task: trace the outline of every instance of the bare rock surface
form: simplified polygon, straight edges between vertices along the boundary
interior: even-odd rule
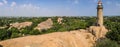
[[[89,31],[91,33],[97,38],[95,39],[104,38],[105,38],[105,36],[108,31],[105,27],[106,26],[90,26]]]
[[[41,23],[37,25],[37,27],[33,28],[38,30],[41,31],[43,29],[48,29],[52,27],[53,23],[52,19],[50,18],[46,20],[47,21],[41,22]]]
[[[86,30],[82,31],[84,30],[73,30],[75,31],[67,32],[57,32],[48,34],[33,36],[29,36],[18,38],[8,40],[2,41],[0,43],[3,47],[89,47],[93,46],[93,45],[95,42],[94,38],[93,40],[94,36],[90,33],[85,31],[88,31]]]
[[[24,28],[28,26],[31,26],[32,24],[32,22],[20,22],[22,23],[15,22],[17,23],[12,23],[10,24],[10,28],[9,29],[14,27],[15,28],[19,29]]]
[[[64,24],[62,22],[63,18],[58,18],[57,21],[59,24]]]

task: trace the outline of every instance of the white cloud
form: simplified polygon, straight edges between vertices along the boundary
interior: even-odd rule
[[[1,1],[0,4],[0,6],[3,6],[4,5]]]
[[[44,6],[42,6],[42,7],[38,5],[34,5],[30,3],[24,4],[17,4],[17,2],[12,1],[14,2],[8,2],[12,4],[10,4],[9,5],[7,0],[3,0],[3,2],[0,2],[0,6],[4,5],[5,6],[0,8],[0,14],[1,12],[0,16],[53,16],[64,15],[68,16],[66,15],[74,15],[75,13],[75,11],[69,8],[58,8],[60,7],[56,8],[51,8]],[[79,0],[72,0],[73,2],[71,3],[78,4],[79,2]],[[7,4],[8,7],[6,7]]]
[[[92,0],[96,3],[98,0]]]
[[[25,9],[31,9],[29,10],[34,9],[39,9],[41,7],[30,4],[23,4],[17,7]]]
[[[75,14],[75,11],[69,8],[50,8],[42,6],[43,7],[31,4],[21,4],[19,5],[14,6],[16,7],[12,7],[0,8],[1,11],[0,12],[1,13],[0,16],[2,15],[3,16],[31,16],[29,17],[34,16],[60,16],[61,14],[61,16],[65,15],[63,16],[71,15],[71,16]]]
[[[0,2],[0,6],[2,6],[8,3],[8,1],[6,0],[1,0],[4,2]]]
[[[22,4],[20,5],[16,5],[15,7],[11,7],[15,9],[9,10],[12,12],[8,15],[16,16],[14,15],[21,16],[34,16],[39,15],[40,11],[41,11],[40,7],[32,4]]]
[[[109,1],[107,1],[106,4],[110,5],[112,3]]]
[[[116,6],[120,8],[120,3],[116,3]]]
[[[80,2],[80,0],[67,0],[67,3],[70,3],[74,5],[75,4],[79,4]]]
[[[16,2],[12,2],[10,6],[12,7],[16,6]]]
[[[7,4],[9,2],[6,0],[2,0],[4,4]]]
[[[74,0],[74,3],[77,4],[79,3],[79,0]]]

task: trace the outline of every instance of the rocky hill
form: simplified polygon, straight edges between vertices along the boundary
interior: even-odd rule
[[[52,19],[51,18],[47,19],[47,20],[42,22],[37,25],[37,27],[33,28],[39,30],[40,31],[44,29],[46,29],[46,30],[52,27],[53,23]]]
[[[18,38],[7,40],[0,42],[0,45],[4,47],[92,47],[95,43],[96,40],[100,38],[104,37],[104,35],[107,31],[108,30],[101,31],[101,29],[106,29],[102,27],[94,27],[97,29],[93,29],[93,27],[88,28],[90,29],[83,30],[85,29],[76,30],[68,32],[57,32],[48,34],[33,36],[29,36]],[[100,32],[103,32],[101,36],[98,36],[101,34],[96,34]],[[92,30],[92,32],[89,31]]]
[[[23,37],[12,39],[7,40],[3,41],[0,42],[0,46],[3,47],[90,47],[94,46],[96,41],[101,38],[104,38],[106,33],[109,31],[103,26],[89,26],[91,27],[86,29],[72,30],[74,31],[59,32],[52,33],[41,35],[29,36]],[[38,26],[33,29],[36,29],[40,30],[44,29],[48,29],[52,27],[53,23],[52,19],[50,17],[48,20],[44,21],[39,24],[38,25]],[[12,27],[20,29],[25,27],[28,26],[29,26],[33,23],[31,22],[24,22],[20,23],[15,23],[11,24],[10,28],[12,28]]]
[[[87,30],[73,30],[75,31],[67,32],[59,32],[47,34],[44,35],[32,36],[23,37],[14,39],[7,40],[0,42],[0,44],[4,47],[89,47],[93,46],[93,45],[95,42],[96,41],[92,38],[95,37],[91,34],[87,32],[85,31]]]

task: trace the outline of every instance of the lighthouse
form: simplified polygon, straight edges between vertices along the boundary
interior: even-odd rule
[[[98,1],[97,12],[97,26],[103,26],[103,8],[102,1],[100,0]]]

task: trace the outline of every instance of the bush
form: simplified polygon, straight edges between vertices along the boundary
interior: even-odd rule
[[[39,35],[40,33],[40,31],[38,30],[33,30],[28,33],[31,35]]]
[[[111,31],[107,33],[106,36],[108,38],[112,40],[119,41],[120,41],[120,34],[116,31]]]
[[[106,37],[110,39],[118,42],[119,40],[120,42],[120,23],[118,23],[112,22],[114,23],[111,22],[107,24],[109,28],[111,31],[109,31],[106,35]]]
[[[7,31],[11,32],[11,38],[16,38],[21,36],[20,33],[20,31],[16,28],[11,28],[11,29]]]
[[[119,47],[117,43],[118,42],[113,41],[109,39],[102,39],[104,40],[97,41],[96,46],[97,47]]]
[[[0,29],[0,40],[10,39],[11,35],[11,32],[9,31],[4,30],[6,29]]]

